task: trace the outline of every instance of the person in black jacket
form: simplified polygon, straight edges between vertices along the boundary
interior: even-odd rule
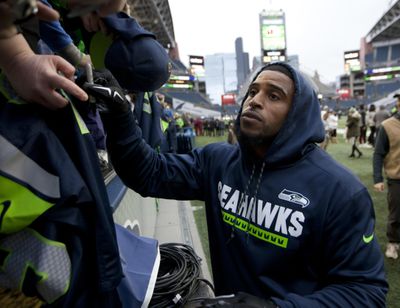
[[[359,140],[360,144],[364,144],[366,141],[367,124],[366,123],[366,112],[363,104],[362,103],[359,107],[359,112],[361,117],[360,120],[360,125],[359,130],[360,128]]]

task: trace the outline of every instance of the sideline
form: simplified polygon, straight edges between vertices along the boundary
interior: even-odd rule
[[[175,200],[159,199],[159,210],[156,223],[155,232],[155,238],[161,243],[176,242],[189,245],[194,248],[195,252],[201,259],[202,277],[212,282],[212,280],[205,256],[201,243],[198,231],[195,222],[192,208],[189,201],[179,201]]]

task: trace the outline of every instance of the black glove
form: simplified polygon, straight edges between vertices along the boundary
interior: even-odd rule
[[[83,82],[86,78],[84,73],[77,81],[78,84],[83,83],[82,88],[91,96],[95,98],[95,102],[98,109],[100,113],[123,113],[128,112],[132,109],[130,103],[125,97],[125,95],[119,84],[112,74],[107,70],[93,70],[93,83]]]
[[[188,302],[185,307],[189,308],[212,307],[224,307],[247,308],[275,308],[278,306],[270,300],[260,298],[244,292],[239,292],[234,295],[220,296],[213,298],[205,298]]]

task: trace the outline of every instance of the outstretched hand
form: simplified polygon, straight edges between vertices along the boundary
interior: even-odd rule
[[[93,83],[84,82],[83,87],[87,92],[88,94],[95,98],[96,104],[100,113],[122,113],[129,112],[131,107],[129,102],[126,98],[124,92],[121,88],[119,84],[112,74],[107,70],[93,70]],[[80,77],[84,79],[85,79],[85,76]]]
[[[29,54],[30,55],[17,55],[18,58],[13,61],[12,69],[6,71],[6,74],[11,84],[20,97],[28,101],[38,103],[48,108],[53,109],[61,108],[68,104],[68,100],[58,93],[56,89],[61,89],[70,94],[83,101],[87,100],[88,96],[79,86],[74,83],[73,79],[75,68],[65,60],[58,56],[53,56]]]

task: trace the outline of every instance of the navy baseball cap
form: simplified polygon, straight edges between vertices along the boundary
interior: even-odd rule
[[[169,57],[163,46],[157,41],[155,35],[141,27],[136,20],[123,12],[119,12],[108,16],[103,19],[107,27],[116,35],[116,39],[112,42],[105,55],[104,63],[106,68],[110,70],[122,87],[130,91],[139,91],[144,92],[159,89],[169,79],[171,67]]]

